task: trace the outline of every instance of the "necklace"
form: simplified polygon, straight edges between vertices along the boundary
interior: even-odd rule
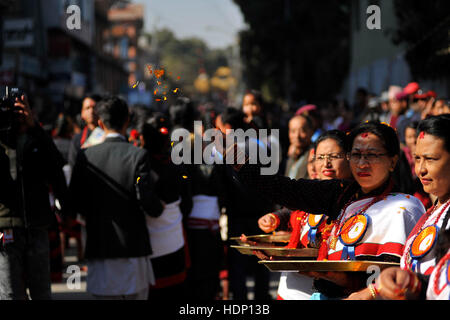
[[[440,295],[445,288],[446,286],[445,284],[442,288],[438,288],[441,270],[447,261],[449,261],[450,257],[450,252],[449,252],[442,258],[436,267],[437,268],[433,285],[433,289],[436,296]]]
[[[416,243],[416,241],[421,241],[423,237],[418,238],[424,230],[428,228],[433,226],[436,228],[438,222],[443,214],[446,210],[450,204],[450,200],[443,204],[443,205],[441,210],[432,224],[426,227],[427,223],[429,219],[438,208],[437,203],[424,214],[428,216],[428,218],[424,220],[418,232],[414,234],[414,239],[410,242],[408,247],[406,251],[406,262],[409,267],[412,262],[411,249],[414,245],[419,246],[421,245]],[[432,246],[427,246],[426,250],[421,253],[421,257],[426,255],[430,250]]]
[[[335,225],[335,229],[333,230],[330,242],[330,248],[334,251],[340,234],[346,232],[351,229],[356,222],[356,218],[344,231],[342,228],[345,222],[354,217],[358,215],[364,214],[367,210],[370,207],[377,202],[384,198],[389,194],[392,189],[393,185],[393,180],[391,179],[388,187],[384,190],[382,194],[374,198],[360,209],[357,209],[355,213],[351,215],[348,219],[344,219],[348,206],[353,203],[353,198],[357,195],[353,195],[346,204],[342,210],[342,212]]]

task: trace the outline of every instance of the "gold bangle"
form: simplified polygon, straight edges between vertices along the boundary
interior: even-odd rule
[[[275,214],[271,213],[268,215],[273,219],[275,220],[274,226],[272,230],[271,231],[275,230],[278,227],[279,223],[279,219]]]
[[[368,287],[369,290],[371,294],[373,300],[374,298],[374,301],[377,297],[377,294],[375,289],[372,283],[370,283]]]
[[[409,290],[414,294],[415,294],[418,288],[420,281],[416,275],[416,274],[408,270],[409,278],[410,276],[409,283],[407,289],[411,289]],[[411,276],[414,280],[414,281],[413,285],[411,285]]]
[[[417,291],[418,286],[419,282],[418,278],[414,275],[413,274],[414,280],[414,284],[412,289],[412,293],[414,293],[414,295]]]

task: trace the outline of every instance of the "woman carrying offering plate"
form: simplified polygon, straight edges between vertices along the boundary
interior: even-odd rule
[[[287,248],[319,248],[322,242],[327,240],[322,238],[322,232],[331,229],[332,225],[325,214],[317,215],[309,214],[301,210],[292,211],[283,209],[278,212],[267,214],[260,218],[258,222],[261,229],[266,232],[271,232],[275,230],[288,230],[292,232],[290,240]],[[348,150],[347,143],[347,138],[344,132],[336,130],[332,130],[324,133],[318,138],[313,149],[315,155],[313,162],[318,179],[322,180],[341,179],[351,179],[352,176],[346,154]],[[298,273],[286,272],[281,273],[277,296],[277,300],[309,300],[314,292],[312,278]],[[282,226],[279,222],[290,221]]]
[[[354,180],[335,179],[323,181],[299,179],[295,180],[279,175],[259,175],[259,165],[239,164],[233,165],[241,182],[257,190],[275,202],[293,210],[300,210],[313,214],[325,214],[336,221],[325,244],[325,254],[319,258],[329,260],[362,260],[399,262],[407,237],[425,210],[421,202],[412,196],[397,192],[398,190],[391,176],[397,164],[400,149],[397,135],[394,129],[385,124],[377,122],[366,122],[353,130],[348,137],[351,150],[347,155]],[[310,272],[306,275],[316,278],[314,285],[320,294],[313,294],[313,299],[342,298],[366,286],[367,274],[360,275],[346,272]],[[237,149],[235,160],[248,159],[241,149]]]
[[[414,156],[416,173],[422,184],[425,192],[438,198],[435,203],[421,218],[409,235],[402,255],[400,268],[390,268],[383,271],[376,281],[375,285],[369,284],[368,288],[350,296],[349,299],[373,299],[377,298],[390,299],[426,299],[438,298],[450,299],[449,294],[445,295],[444,291],[449,289],[450,279],[449,269],[450,227],[450,115],[433,116],[421,121],[417,129],[418,135],[416,148]],[[428,277],[433,273],[431,279]]]

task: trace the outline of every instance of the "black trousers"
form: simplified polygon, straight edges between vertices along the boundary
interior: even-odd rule
[[[0,251],[0,300],[27,300],[26,287],[30,292],[30,298],[33,300],[47,300],[51,299],[51,285],[50,276],[48,228],[33,228],[27,230],[23,228],[13,228],[13,233],[14,241],[2,245]]]
[[[193,229],[187,228],[187,241],[191,264],[187,274],[188,299],[198,301],[210,301],[215,299],[220,287],[219,275],[223,254],[223,245],[219,230],[213,231],[206,229]]]
[[[254,300],[270,300],[269,289],[270,272],[264,265],[258,264],[258,258],[254,256],[249,256],[241,254],[237,250],[230,248],[228,252],[229,284],[234,300],[247,300],[248,289],[246,283],[248,277],[253,275],[254,281]],[[228,217],[228,238],[241,235],[243,233],[247,235],[254,235],[263,233],[259,228],[257,224],[258,218],[252,218]]]

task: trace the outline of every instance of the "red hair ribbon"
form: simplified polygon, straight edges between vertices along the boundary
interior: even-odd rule
[[[363,138],[367,138],[368,136],[368,132],[365,132],[361,134],[362,139]]]
[[[419,138],[422,139],[424,138],[424,133],[425,135],[424,131],[421,131],[419,135]]]

